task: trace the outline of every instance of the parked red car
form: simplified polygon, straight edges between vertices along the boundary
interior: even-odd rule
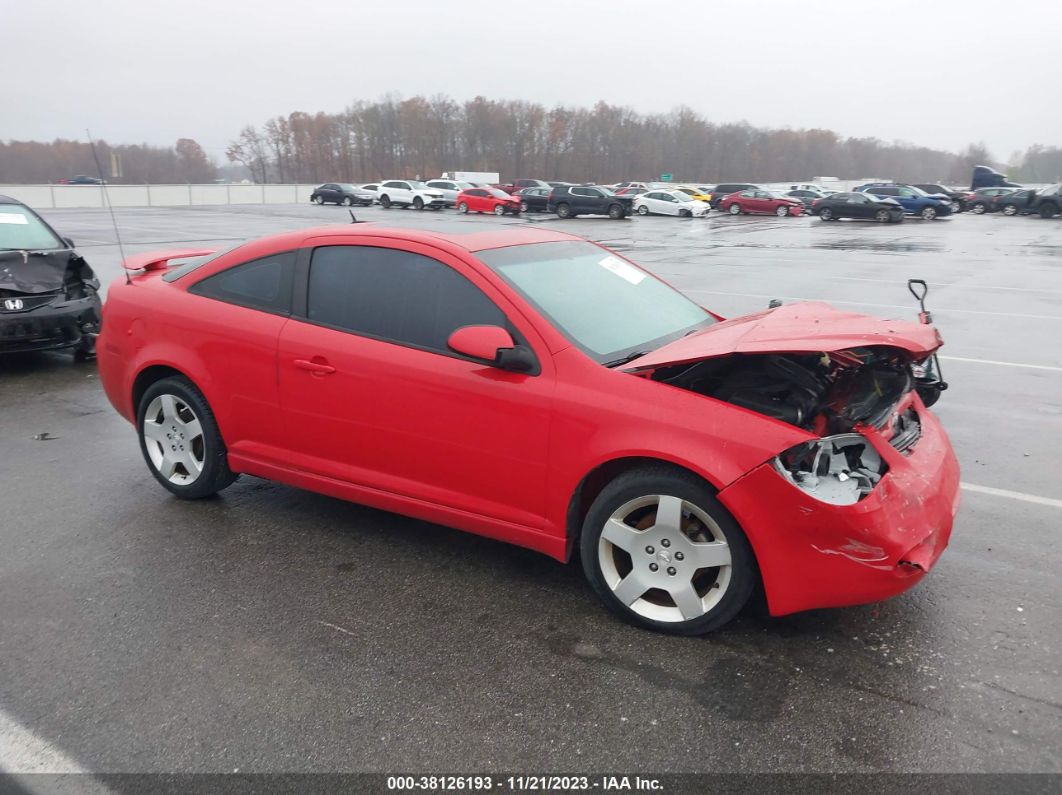
[[[773,214],[781,217],[802,215],[804,208],[802,202],[779,192],[760,189],[750,189],[731,194],[723,198],[720,204],[722,210],[733,215],[746,214]]]
[[[521,209],[520,198],[512,195],[496,187],[478,187],[466,189],[456,196],[456,206],[459,212],[463,213],[474,212],[491,212],[499,216],[508,213],[519,216]]]
[[[609,608],[637,625],[680,634],[706,633],[733,619],[761,581],[772,614],[881,600],[910,588],[932,567],[948,542],[958,501],[959,470],[945,431],[922,401],[914,370],[942,344],[933,325],[866,317],[813,302],[790,304],[725,321],[619,255],[573,235],[538,228],[455,234],[361,225],[299,230],[256,240],[216,254],[197,249],[133,255],[124,262],[132,278],[111,284],[98,349],[100,379],[112,404],[137,430],[141,451],[153,476],[175,496],[192,500],[214,494],[245,473],[519,544],[566,562],[577,545],[588,580]],[[231,507],[250,512],[254,498]]]

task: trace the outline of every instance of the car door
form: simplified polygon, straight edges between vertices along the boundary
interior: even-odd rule
[[[865,194],[859,193],[854,193],[849,196],[846,202],[845,211],[848,216],[854,218],[868,218],[874,213],[873,200]]]
[[[488,195],[486,190],[477,188],[467,192],[466,196],[470,212],[484,212],[487,208],[487,199]]]
[[[298,284],[305,285],[305,311],[289,322],[280,340],[278,362],[281,400],[291,453],[291,465],[324,478],[526,526],[542,526],[554,374],[551,358],[536,332],[495,287],[456,257],[428,246],[386,238],[359,237],[358,245],[349,245],[350,237],[318,238],[301,254]],[[537,374],[509,372],[452,353],[445,344],[451,332],[464,325],[505,325],[519,342],[529,345],[540,362]]]

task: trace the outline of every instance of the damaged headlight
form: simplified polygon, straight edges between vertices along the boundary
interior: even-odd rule
[[[778,455],[773,462],[776,469],[784,478],[814,498],[833,505],[852,505],[869,494],[888,470],[887,465],[866,438],[858,434],[851,433],[828,437],[800,444]]]

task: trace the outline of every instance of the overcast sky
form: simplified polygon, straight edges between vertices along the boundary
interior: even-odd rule
[[[301,2],[269,0],[91,0],[0,0],[0,26],[6,65],[0,103],[0,139],[83,138],[85,127],[108,142],[173,144],[178,137],[194,137],[222,164],[225,145],[244,125],[296,110],[338,112],[355,99],[446,93],[461,101],[477,95],[587,106],[600,99],[646,112],[665,111],[684,103],[714,121],[748,121],[756,125],[831,128],[842,134],[900,140],[953,150],[983,139],[998,160],[1033,143],[1062,146],[1062,0],[912,0],[803,2],[698,0],[547,0],[512,2],[469,0],[313,0]]]

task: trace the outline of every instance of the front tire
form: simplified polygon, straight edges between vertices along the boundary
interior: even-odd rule
[[[740,215],[742,211],[740,205],[734,203],[729,206],[728,210],[729,214],[734,215]]]
[[[557,205],[556,212],[557,216],[562,219],[567,219],[572,217],[570,205],[566,203],[561,203]]]
[[[504,205],[500,204],[496,204],[492,212],[497,216],[503,216],[506,211]]]
[[[879,209],[875,214],[876,220],[880,223],[885,223],[889,222],[891,217],[889,211],[884,209]]]
[[[927,221],[931,221],[937,219],[937,210],[933,207],[926,207],[921,210],[919,214],[922,219]]]
[[[583,570],[592,587],[608,608],[633,625],[678,635],[701,635],[719,628],[734,618],[747,602],[757,582],[758,572],[750,544],[735,520],[700,479],[688,473],[661,466],[642,468],[623,474],[604,487],[587,512],[580,541]]]
[[[822,208],[819,212],[819,216],[822,221],[829,221],[834,220],[834,216],[833,211],[829,208]]]
[[[413,208],[419,211],[423,210],[424,206],[424,201],[418,196],[413,199]]]
[[[1042,219],[1049,219],[1055,216],[1058,212],[1058,208],[1054,204],[1046,203],[1040,206],[1039,213]]]
[[[775,212],[776,216],[781,217],[787,217],[790,212],[789,207],[785,205],[780,205]]]
[[[640,215],[645,216],[649,214],[649,208],[645,205],[640,205],[637,209],[637,213]]]
[[[354,202],[352,198],[347,196],[342,199],[341,205],[348,207],[352,206]]]
[[[320,205],[324,205],[324,200],[323,196],[319,195],[313,196],[313,200],[316,204]]]
[[[970,207],[971,211],[975,214],[984,214],[987,209],[987,205],[981,201],[977,201]]]
[[[621,205],[613,204],[609,206],[607,213],[609,218],[613,220],[617,220],[622,219],[625,215],[625,210]]]
[[[389,196],[384,195],[380,197],[380,205],[385,209],[389,209],[393,206]]]
[[[137,425],[141,450],[151,472],[166,489],[181,499],[200,499],[214,494],[230,485],[237,478],[228,467],[226,449],[211,408],[200,391],[184,377],[174,376],[157,381],[146,390],[138,406]]]
[[[1018,207],[1013,204],[1005,204],[1002,209],[1002,214],[1006,216],[1012,216],[1016,215],[1018,211]]]

